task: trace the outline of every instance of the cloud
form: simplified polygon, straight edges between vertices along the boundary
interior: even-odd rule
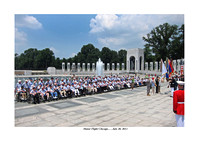
[[[120,15],[116,15],[112,14],[108,15],[101,14],[96,16],[90,20],[90,31],[89,33],[95,36],[96,36],[98,42],[103,46],[111,46],[111,48],[116,48],[123,47],[130,48],[139,47],[143,47],[144,42],[142,39],[143,35],[144,36],[148,33],[154,28],[159,25],[167,22],[172,25],[173,24],[175,24],[180,25],[184,23],[184,15],[131,15],[126,14]]]
[[[15,41],[20,44],[21,43],[23,43],[27,41],[27,34],[25,32],[21,31],[19,31],[16,27],[15,30]]]
[[[70,56],[70,57],[74,57],[76,54],[77,53],[72,53]]]
[[[51,46],[50,49],[51,50],[53,51],[55,56],[58,56],[60,51],[55,48]]]
[[[33,29],[38,29],[42,28],[42,25],[35,17],[27,15],[15,15],[15,26],[18,27],[23,27]]]
[[[27,39],[27,34],[25,32],[18,30],[20,29],[15,28],[15,51],[18,53],[20,53],[22,50],[26,45],[28,40]]]

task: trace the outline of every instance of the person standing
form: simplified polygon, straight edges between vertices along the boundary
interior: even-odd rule
[[[159,86],[158,88],[159,84],[159,77],[157,76],[155,81],[157,86],[156,87],[156,93],[158,93],[159,89],[158,90]]]
[[[153,96],[155,93],[154,91],[156,84],[154,80],[154,77],[153,77],[151,82],[152,92]]]
[[[174,91],[173,100],[173,111],[175,114],[177,125],[177,127],[184,127],[184,82],[182,81],[177,81],[178,85],[178,88],[179,90]]]
[[[133,90],[135,82],[134,77],[134,75],[131,80],[131,90]]]
[[[149,92],[150,94],[150,87],[151,83],[150,82],[150,78],[148,78],[146,82],[147,88],[147,96],[150,96]]]
[[[173,76],[170,82],[171,94],[170,98],[171,97],[173,97],[174,90],[176,82],[174,78]]]

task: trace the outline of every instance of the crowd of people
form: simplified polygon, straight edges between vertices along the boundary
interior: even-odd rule
[[[93,94],[111,91],[130,88],[147,85],[146,84],[147,80],[147,78],[140,78],[138,75],[137,77],[123,76],[121,77],[113,75],[114,76],[94,77],[84,77],[86,78],[80,77],[75,77],[75,76],[68,78],[61,78],[60,81],[58,77],[52,78],[54,77],[52,77],[44,81],[43,78],[39,78],[38,80],[30,78],[22,83],[22,81],[18,79],[18,83],[17,83],[15,88],[16,98],[19,101],[25,101],[30,100],[31,97],[32,99],[34,104],[39,103],[42,101],[47,101],[56,100],[64,98],[69,98],[81,96],[84,96],[88,94]]]
[[[152,89],[152,94],[159,93],[160,91],[160,85],[162,81],[160,77],[155,75],[150,78],[150,75],[146,75],[145,78],[140,78],[140,76],[123,76],[121,77],[113,75],[109,76],[100,77],[77,77],[73,76],[69,78],[61,78],[60,81],[58,77],[54,78],[52,77],[49,79],[43,80],[43,78],[35,79],[30,78],[22,83],[20,79],[16,85],[15,92],[17,101],[28,101],[33,100],[31,102],[35,104],[38,103],[47,101],[56,100],[64,98],[69,98],[81,96],[84,96],[88,94],[94,94],[123,89],[131,88],[132,91],[136,87],[143,86],[147,86],[147,96],[150,96],[150,89]],[[184,75],[173,75],[167,80],[171,89],[171,97],[173,97],[173,110],[176,115],[177,126],[184,127]]]

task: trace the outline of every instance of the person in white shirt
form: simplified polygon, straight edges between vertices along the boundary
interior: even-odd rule
[[[33,97],[34,103],[35,104],[39,103],[38,104],[40,103],[39,97],[40,91],[39,93],[36,89],[36,87],[33,87],[30,93],[30,95]]]

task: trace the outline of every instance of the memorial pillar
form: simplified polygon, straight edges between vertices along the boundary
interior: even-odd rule
[[[155,62],[155,67],[154,71],[156,71],[157,73],[158,69],[158,62]]]
[[[120,67],[119,63],[117,63],[117,71],[119,71]]]
[[[85,72],[85,63],[82,63],[82,72]]]
[[[72,63],[72,72],[75,72],[76,70],[76,68],[75,63]]]
[[[64,74],[65,70],[65,64],[66,63],[62,62],[62,71]]]
[[[148,62],[145,62],[145,71],[149,70],[148,69]]]
[[[103,63],[103,73],[105,70],[105,63]]]
[[[77,71],[80,72],[80,63],[78,63],[77,66]]]
[[[181,62],[179,58],[177,61],[177,73],[180,74],[180,64]]]
[[[90,69],[90,63],[87,63],[87,70],[89,73]]]
[[[70,63],[67,63],[67,72],[70,72]]]
[[[111,64],[107,63],[107,71],[110,71],[110,65]]]
[[[112,71],[116,70],[115,69],[115,65],[116,64],[112,63]]]
[[[122,71],[126,70],[125,69],[125,66],[123,62],[122,64]]]
[[[177,60],[173,60],[173,61],[174,73],[176,71],[177,73],[176,61]]]
[[[95,72],[95,63],[92,63],[92,71]]]
[[[153,71],[153,62],[150,62],[150,71]]]

